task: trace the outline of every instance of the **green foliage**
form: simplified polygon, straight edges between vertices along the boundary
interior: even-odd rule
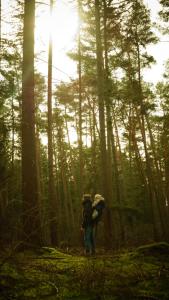
[[[162,9],[159,13],[160,17],[165,21],[163,22],[168,22],[169,18],[169,8],[168,1],[166,0],[160,0],[160,3],[162,7]]]

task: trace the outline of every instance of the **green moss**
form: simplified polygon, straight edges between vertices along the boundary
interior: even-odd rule
[[[28,288],[24,291],[23,296],[24,297],[26,298],[31,297],[32,299],[35,298],[35,299],[44,296],[42,297],[48,296],[52,294],[56,294],[58,293],[58,289],[54,284],[50,283],[43,283],[43,282],[38,286],[36,286]]]
[[[0,271],[0,275],[1,274],[9,275],[11,279],[12,278],[17,279],[19,276],[19,274],[16,268],[16,266],[10,263],[6,263],[1,267]]]
[[[32,253],[23,253],[17,254],[15,258],[4,264],[0,271],[0,278],[1,300],[12,299],[32,300],[34,299],[39,300],[43,299],[50,300],[90,300],[102,299],[111,300],[131,299],[137,296],[142,296],[147,295],[161,299],[166,300],[169,293],[169,257],[165,255],[165,262],[158,258],[164,255],[159,254],[146,254],[144,246],[135,251],[123,253],[116,256],[103,256],[92,258],[81,257],[69,255],[61,252],[57,249],[51,248],[42,250],[42,254]],[[155,245],[156,253],[160,253],[156,250],[162,247],[162,245]],[[146,250],[152,248],[149,245]]]

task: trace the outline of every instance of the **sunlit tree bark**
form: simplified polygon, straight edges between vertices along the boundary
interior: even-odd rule
[[[52,130],[53,126],[52,111],[52,34],[50,33],[49,43],[48,56],[48,167],[49,175],[48,173],[49,179],[49,183],[48,189],[49,187],[49,198],[50,226],[51,238],[51,242],[53,245],[57,245],[57,210],[56,197],[54,181],[53,157],[53,135]],[[53,7],[53,0],[50,0],[50,17],[52,17]]]
[[[122,240],[124,243],[124,235],[123,220],[121,212],[122,205],[121,200],[120,186],[118,170],[117,163],[116,154],[116,150],[114,136],[112,124],[112,120],[111,101],[110,97],[111,87],[111,80],[109,75],[110,73],[109,68],[108,47],[107,24],[107,7],[106,0],[103,1],[104,7],[104,14],[103,18],[104,30],[104,81],[105,79],[104,88],[104,92],[106,108],[106,114],[107,136],[107,159],[108,161],[107,166],[107,170],[109,185],[109,190],[110,188],[109,195],[110,199],[115,200],[113,202],[119,206],[119,215],[120,231],[118,235],[119,235],[119,244]],[[113,190],[113,166],[114,168],[114,178],[115,186],[114,191]],[[114,192],[114,199],[113,198],[113,192]]]
[[[105,109],[104,100],[105,102],[104,95],[104,83],[103,60],[103,54],[101,37],[100,24],[100,4],[99,0],[95,0],[95,10],[96,32],[96,44],[97,66],[97,83],[98,99],[99,113],[100,135],[100,144],[101,166],[100,164],[101,170],[100,169],[101,178],[101,191],[103,194],[107,202],[107,204],[105,216],[105,243],[107,248],[111,247],[112,240],[111,223],[111,212],[110,207],[112,206],[111,191],[112,187],[110,184],[108,177],[108,168],[107,151],[106,147],[105,124]]]
[[[41,240],[40,220],[39,213],[37,169],[36,150],[35,125],[35,113],[34,90],[34,31],[35,9],[35,0],[31,0],[29,1],[25,1],[24,8],[24,16],[23,49],[23,74],[22,97],[22,185],[23,207],[23,236],[26,241],[32,244],[40,244]]]
[[[78,11],[79,17],[78,40],[78,87],[79,105],[79,132],[78,137],[79,155],[79,194],[80,198],[82,196],[84,187],[83,186],[83,170],[84,172],[83,163],[83,151],[82,132],[82,68],[81,49],[81,8],[82,10],[81,4],[81,0],[78,0]]]

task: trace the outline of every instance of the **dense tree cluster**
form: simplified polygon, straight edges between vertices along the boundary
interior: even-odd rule
[[[122,246],[137,245],[151,241],[169,241],[169,159],[168,155],[169,151],[169,65],[167,61],[163,81],[154,86],[144,81],[144,69],[150,67],[156,61],[147,51],[147,46],[159,41],[154,33],[149,12],[142,0],[129,0],[123,1],[101,0],[89,1],[83,0],[73,1],[79,14],[80,21],[75,48],[68,55],[77,65],[77,78],[68,83],[62,82],[52,90],[52,41],[50,41],[48,56],[48,80],[34,68],[34,29],[36,6],[34,0],[28,1],[15,1],[18,9],[13,11],[12,19],[16,29],[16,37],[14,41],[8,37],[1,39],[0,76],[0,239],[6,243],[21,240],[31,244],[43,244],[80,246],[82,242],[80,234],[81,214],[81,200],[83,193],[100,193],[105,197],[106,206],[99,242],[108,248],[117,248]],[[168,1],[161,1],[160,17],[166,22],[168,21]],[[53,1],[46,1],[52,11]],[[76,140],[72,141],[72,132],[77,136]]]

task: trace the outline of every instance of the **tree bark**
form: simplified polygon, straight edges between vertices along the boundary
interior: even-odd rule
[[[81,19],[80,21],[81,13],[81,2],[82,1],[78,0],[78,9],[79,19],[78,38],[78,85],[79,103],[79,126],[78,144],[79,148],[79,193],[80,199],[82,196],[84,187],[83,184],[83,151],[82,132],[82,69],[81,50]]]
[[[41,232],[39,211],[38,200],[38,190],[37,169],[36,148],[35,125],[35,112],[34,89],[34,32],[35,10],[35,1],[31,0],[29,1],[25,1],[24,8],[24,21],[23,44],[23,68],[22,101],[22,186],[23,208],[23,237],[25,241],[31,244],[36,244],[36,245],[41,243]]]
[[[50,215],[50,224],[51,240],[51,244],[56,246],[58,242],[57,237],[57,208],[56,197],[54,181],[53,160],[53,134],[52,130],[53,126],[52,111],[52,33],[50,32],[49,44],[48,57],[48,167],[49,175],[48,173],[49,178],[48,187],[49,191],[49,195],[50,209],[49,207]],[[52,19],[53,4],[53,0],[50,0],[50,16]]]
[[[100,21],[100,4],[99,0],[95,0],[95,10],[96,32],[96,45],[97,67],[97,90],[98,94],[99,114],[100,136],[100,150],[101,162],[100,166],[101,182],[101,191],[106,200],[107,204],[105,212],[104,224],[105,226],[105,246],[110,249],[112,242],[112,232],[111,228],[112,226],[111,217],[111,213],[112,213],[110,208],[112,205],[111,192],[111,188],[112,188],[109,183],[108,176],[108,168],[107,151],[106,147],[105,124],[105,116],[104,93],[104,82],[103,59],[103,54],[101,38]]]

